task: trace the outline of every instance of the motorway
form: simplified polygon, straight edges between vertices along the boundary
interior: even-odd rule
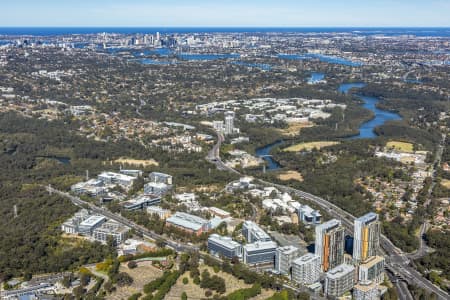
[[[439,299],[450,299],[448,294],[425,278],[420,273],[410,266],[410,260],[404,252],[398,248],[385,236],[381,234],[380,239],[380,244],[382,248],[386,253],[386,268],[393,273],[397,278],[425,289],[436,294]],[[305,199],[315,204],[320,207],[333,217],[341,221],[343,225],[348,231],[353,232],[353,224],[356,217],[333,204],[322,198],[303,191],[286,186],[273,183],[257,179],[262,184],[276,187],[282,191],[290,193]],[[238,174],[239,172],[227,166],[221,161],[220,154],[220,148],[224,138],[222,134],[218,132],[218,140],[212,149],[208,154],[207,159],[216,165],[219,170],[226,170]],[[399,293],[405,295],[405,299],[412,299],[409,293],[402,293],[404,286],[396,284]]]

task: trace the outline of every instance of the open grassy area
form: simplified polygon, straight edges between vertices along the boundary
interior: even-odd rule
[[[193,279],[189,276],[189,271],[180,276],[175,285],[174,285],[164,299],[181,299],[181,294],[185,291],[189,299],[200,299],[205,298],[205,294],[206,290],[201,288],[197,285],[193,283]],[[220,271],[217,273],[214,272],[213,268],[203,265],[199,267],[200,273],[207,269],[211,275],[217,275],[225,280],[226,290],[225,295],[242,288],[249,288],[253,285],[245,284],[243,280],[239,280],[230,274]],[[187,285],[183,284],[183,278],[188,278],[189,281]],[[213,294],[217,294],[214,291]]]
[[[411,143],[398,141],[389,141],[386,145],[387,148],[395,149],[395,150],[403,152],[412,153],[414,152],[413,147],[415,146]]]
[[[144,166],[142,167],[153,166],[157,166],[159,165],[158,162],[153,159],[145,160],[141,160],[126,158],[120,158],[114,161],[115,163],[132,165],[133,166],[139,167]]]
[[[338,144],[339,144],[339,142],[333,141],[318,141],[316,142],[310,142],[293,145],[284,149],[284,151],[291,152],[296,152],[305,150],[309,151],[315,148],[320,149],[324,147],[331,146]]]
[[[284,181],[295,180],[301,182],[304,180],[302,174],[296,171],[287,171],[279,174],[278,177],[279,179]]]
[[[129,274],[134,280],[132,286],[118,287],[117,286],[117,290],[110,295],[107,296],[107,299],[112,299],[116,300],[122,299],[126,299],[135,293],[142,292],[144,285],[159,277],[161,277],[163,273],[162,271],[152,266],[150,261],[146,261],[144,262],[139,262],[137,268],[133,269],[129,269],[126,264],[121,264],[119,272],[125,272]]]
[[[301,130],[301,129],[310,127],[314,126],[314,124],[309,122],[304,122],[300,123],[289,123],[287,128],[283,129],[280,129],[280,133],[287,137],[299,135]]]

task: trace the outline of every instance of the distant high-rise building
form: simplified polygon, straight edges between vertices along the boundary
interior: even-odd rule
[[[225,113],[225,122],[224,131],[225,135],[230,135],[234,133],[234,119],[235,115],[234,112],[230,111],[229,111]]]
[[[345,231],[339,220],[333,219],[320,225],[316,226],[315,233],[316,231],[315,248],[315,254],[319,256],[321,260],[321,266],[323,271],[326,272],[331,269],[339,265],[341,265],[344,261],[344,247]]]
[[[339,297],[348,291],[352,289],[355,283],[355,268],[350,265],[343,264],[334,268],[327,272],[326,276],[325,281],[324,291],[327,296]]]
[[[353,259],[357,262],[362,262],[371,257],[377,255],[379,251],[380,229],[380,225],[378,215],[375,213],[371,212],[355,220],[354,227],[353,255]]]
[[[293,246],[287,246],[283,247],[278,247],[276,251],[275,269],[281,274],[286,275],[291,275],[291,271],[292,263],[294,260],[300,256],[300,251],[297,247]]]
[[[300,257],[293,261],[292,266],[292,280],[299,284],[309,285],[319,281],[321,269],[320,264],[320,257],[311,253],[309,253]]]

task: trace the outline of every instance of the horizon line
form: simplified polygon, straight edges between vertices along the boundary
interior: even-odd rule
[[[253,26],[243,25],[229,25],[225,26],[209,25],[182,25],[178,26],[156,25],[142,25],[144,26],[136,25],[96,25],[92,26],[86,25],[76,25],[72,26],[62,25],[28,25],[20,26],[0,25],[0,28],[276,28],[307,28],[369,28],[367,29],[374,28],[380,29],[385,28],[390,28],[388,29],[397,28],[402,29],[406,28],[417,29],[450,29],[450,25],[448,26],[407,26],[409,25],[401,26],[388,26],[384,25],[364,26],[358,26],[354,25],[346,26],[339,25],[317,26],[308,25],[302,26],[303,25],[295,26],[287,26],[281,25],[265,26],[251,25]]]

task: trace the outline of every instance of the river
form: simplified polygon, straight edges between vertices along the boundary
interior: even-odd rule
[[[376,105],[379,101],[379,98],[359,95],[355,94],[364,102],[363,107],[374,112],[374,118],[366,122],[362,123],[359,129],[359,134],[349,137],[348,139],[377,138],[377,136],[374,131],[375,128],[384,124],[389,121],[402,120],[401,116],[396,113],[391,112],[377,108]],[[267,170],[276,170],[282,167],[272,156],[269,156],[273,148],[280,145],[285,142],[281,140],[257,149],[256,150],[256,156],[261,157],[267,162]],[[347,94],[353,89],[358,89],[362,88],[367,84],[363,83],[344,83],[339,86],[338,91]]]

